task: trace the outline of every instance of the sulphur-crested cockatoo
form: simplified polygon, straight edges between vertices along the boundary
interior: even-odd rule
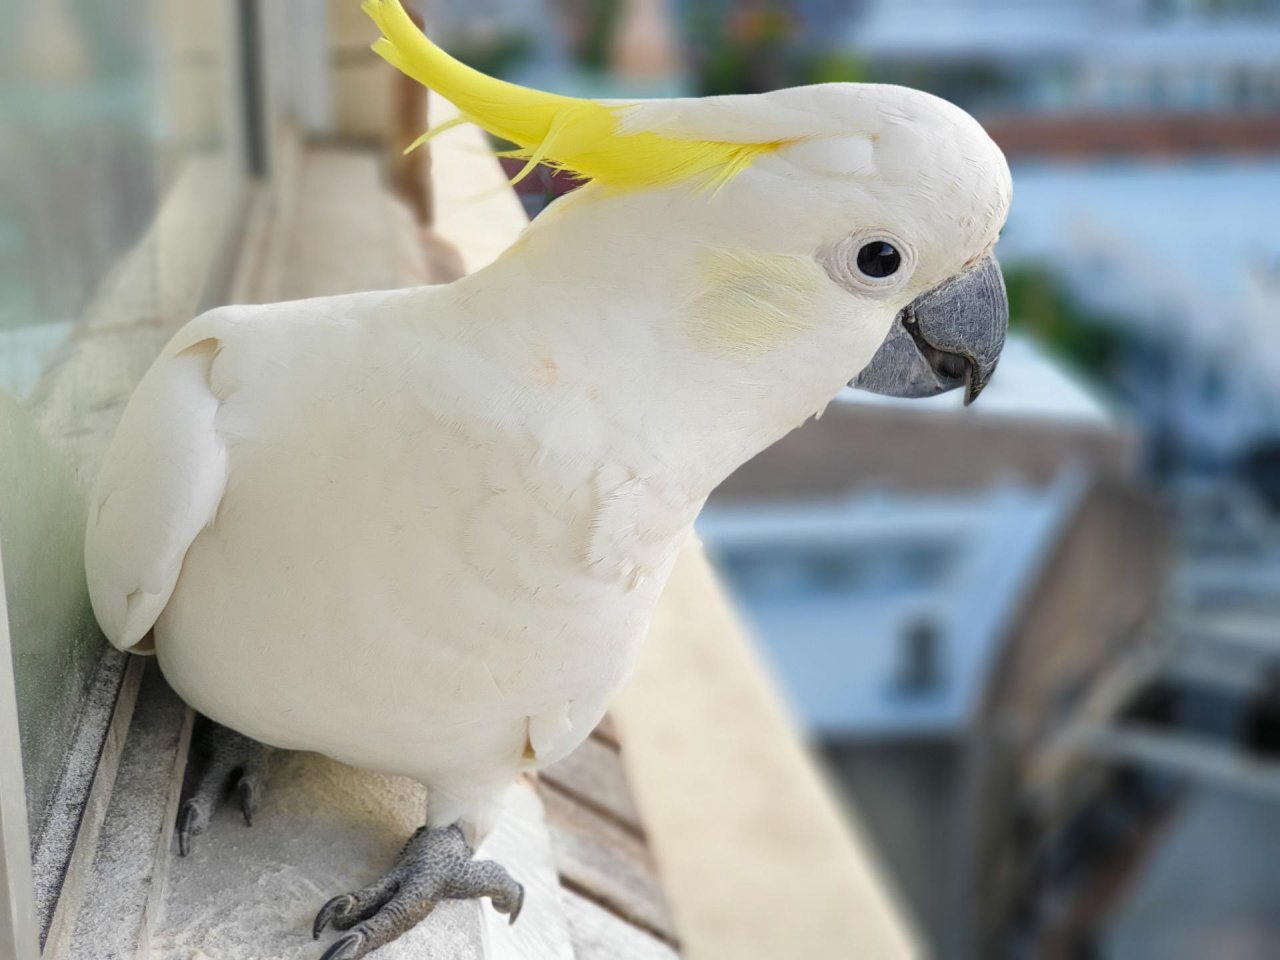
[[[316,920],[346,930],[324,956],[351,960],[398,936],[443,898],[486,897],[514,919],[523,891],[500,866],[470,859],[516,775],[560,760],[589,734],[629,671],[678,551],[709,492],[733,469],[823,408],[847,383],[898,396],[923,396],[962,386],[972,399],[992,375],[1008,322],[1003,283],[991,253],[1011,199],[1010,175],[1000,151],[970,116],[936,97],[894,86],[832,84],[735,97],[608,104],[541,93],[490,78],[453,60],[421,34],[395,0],[364,4],[384,35],[373,48],[394,66],[453,101],[466,119],[589,182],[542,215],[496,263],[451,285],[210,311],[179,331],[141,382],[125,413],[91,500],[86,556],[93,606],[110,641],[122,650],[154,649],[168,682],[193,708],[255,742],[320,752],[350,764],[418,779],[430,792],[425,822],[387,875],[365,889],[334,898]],[[207,818],[208,786],[183,811],[183,846]],[[222,778],[239,762],[223,756],[213,767]],[[254,763],[241,782],[248,811]]]

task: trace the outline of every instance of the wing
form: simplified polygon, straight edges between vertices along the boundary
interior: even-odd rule
[[[220,348],[217,332],[223,324],[212,314],[195,320],[178,334],[141,381],[125,411],[90,500],[85,552],[87,579],[93,610],[110,643],[126,651],[144,639],[170,599],[190,544],[215,517],[227,483],[227,453],[215,423],[221,401],[212,384],[212,370]]]

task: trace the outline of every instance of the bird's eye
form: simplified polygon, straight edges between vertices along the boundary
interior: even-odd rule
[[[862,246],[857,255],[856,262],[859,270],[867,277],[878,279],[890,277],[898,271],[902,261],[901,255],[893,245],[884,241],[873,241]]]

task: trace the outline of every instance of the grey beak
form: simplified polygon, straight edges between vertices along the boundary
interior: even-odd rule
[[[996,260],[987,256],[968,270],[920,296],[898,314],[885,341],[864,370],[850,382],[850,386],[889,396],[915,398],[931,396],[964,386],[966,406],[984,389],[994,372],[1005,341],[1008,322],[1008,302],[1002,274]]]

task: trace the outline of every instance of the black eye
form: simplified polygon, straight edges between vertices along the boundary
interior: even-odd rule
[[[859,269],[866,276],[878,279],[889,277],[896,273],[901,264],[901,256],[895,247],[885,241],[874,241],[865,245],[858,251],[856,263]]]

